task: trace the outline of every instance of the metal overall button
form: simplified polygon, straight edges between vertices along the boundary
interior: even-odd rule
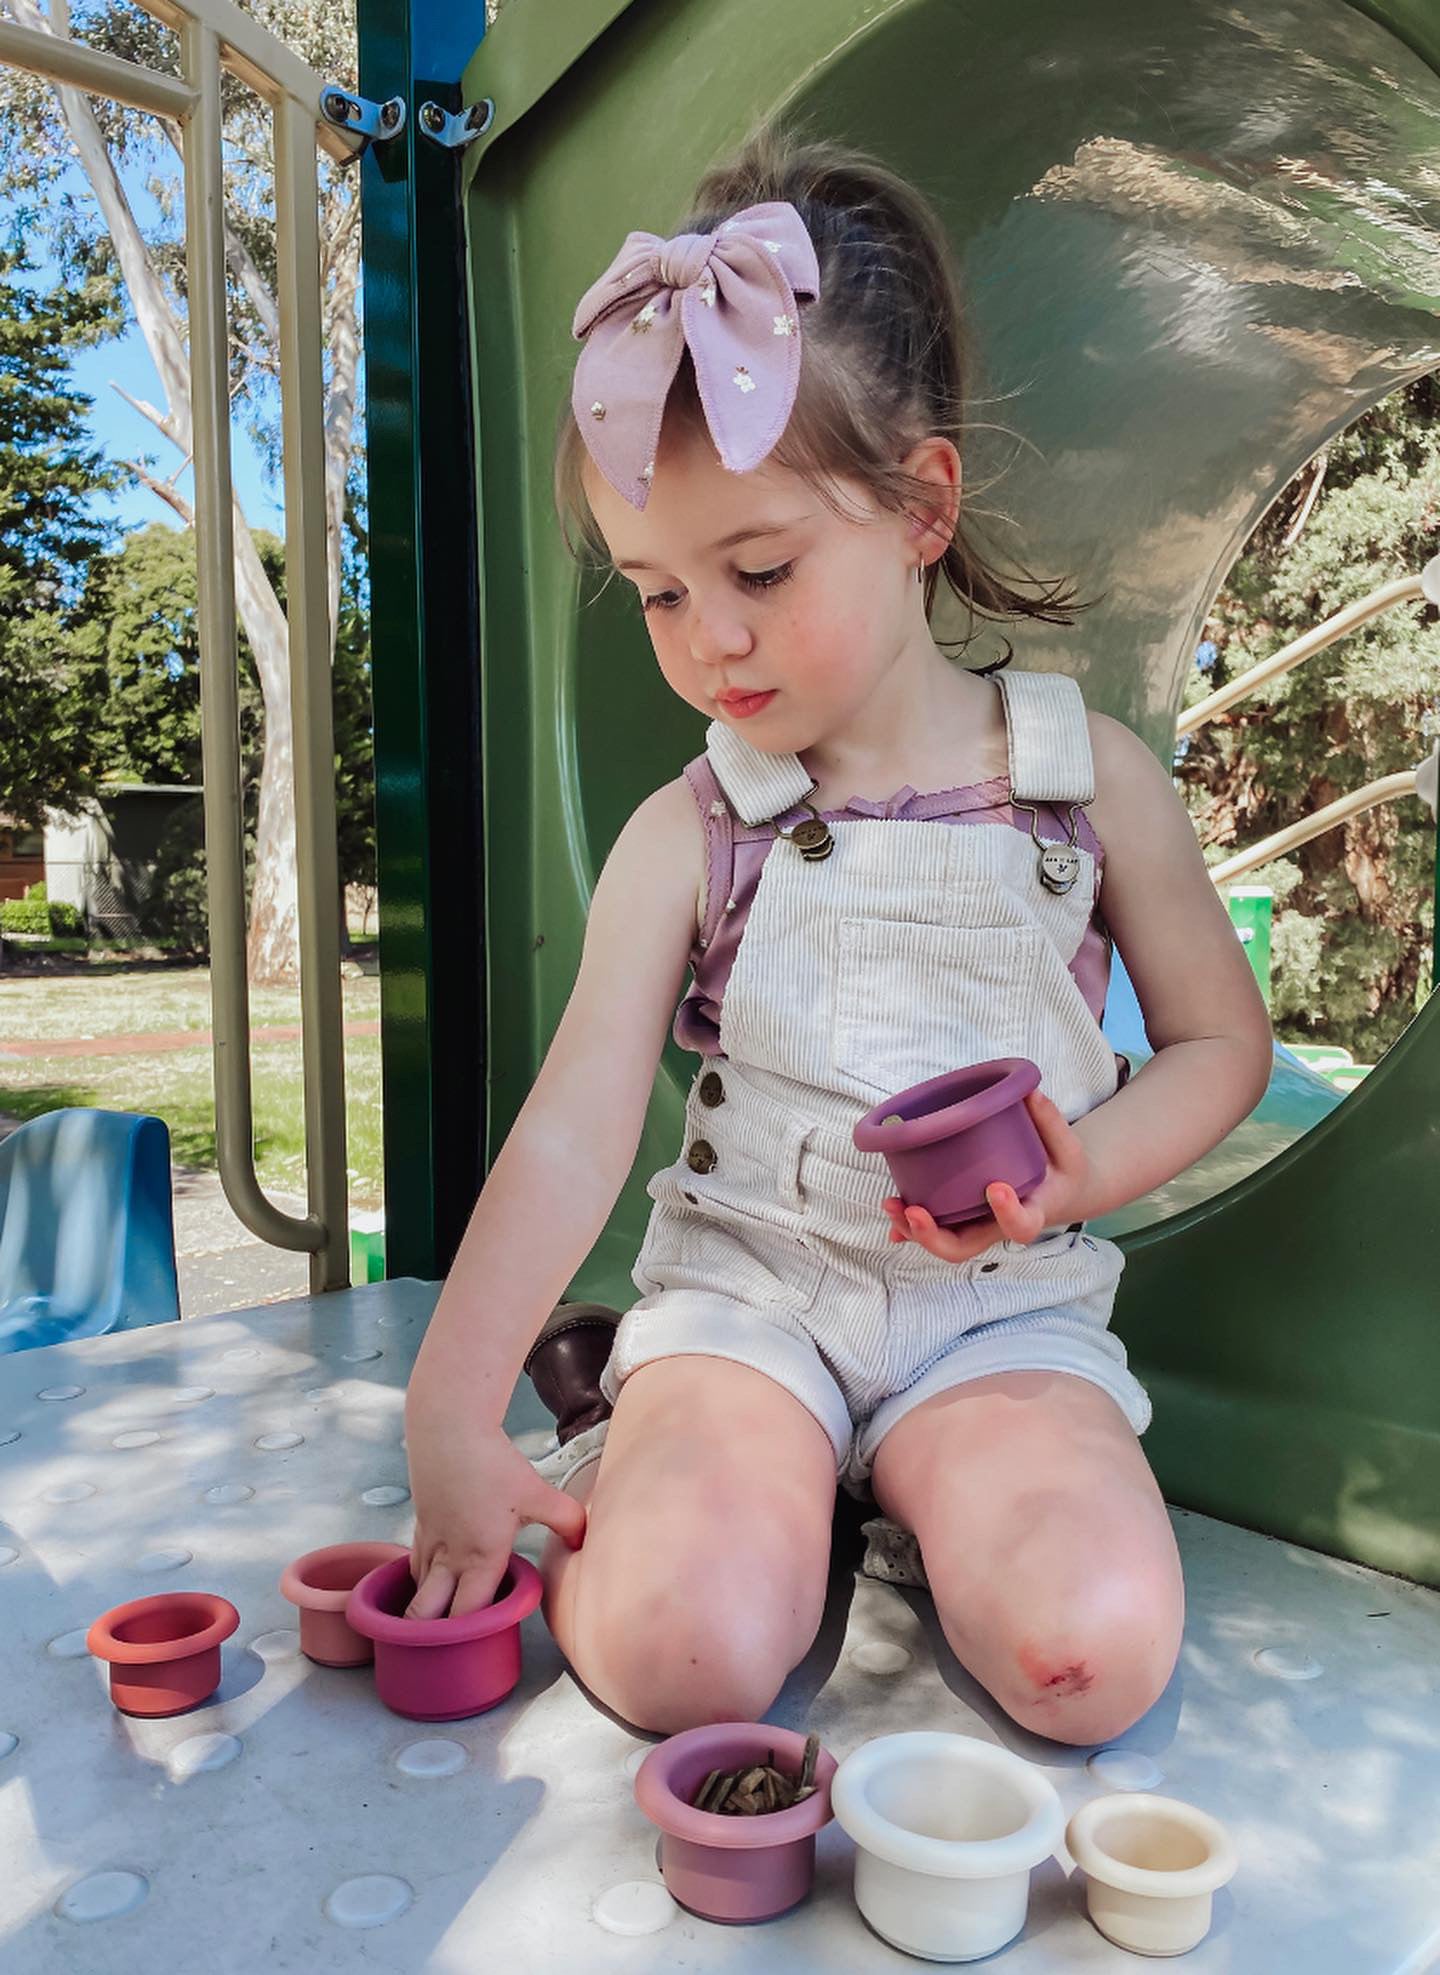
[[[822,861],[830,856],[834,848],[834,839],[828,825],[807,799],[795,805],[809,811],[809,816],[789,831],[784,830],[774,819],[770,819],[777,836],[793,844],[800,852],[805,861]],[[816,785],[812,783],[812,794]]]
[[[1038,832],[1038,810],[1036,806],[1012,796],[1012,808],[1026,810],[1030,814],[1032,839],[1040,853],[1038,868],[1041,881],[1047,890],[1062,897],[1074,887],[1080,873],[1080,854],[1078,848],[1078,814],[1084,803],[1069,803],[1069,838],[1066,844],[1043,843]]]
[[[717,1155],[712,1145],[703,1139],[697,1139],[690,1147],[686,1155],[686,1161],[691,1170],[704,1174],[713,1170],[717,1163]]]
[[[718,1073],[712,1070],[705,1073],[699,1083],[698,1092],[701,1102],[708,1107],[712,1108],[725,1101],[725,1093],[723,1083]]]

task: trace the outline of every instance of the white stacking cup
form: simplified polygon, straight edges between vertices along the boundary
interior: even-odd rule
[[[1087,1910],[1094,1925],[1108,1940],[1134,1953],[1156,1956],[1182,1954],[1200,1943],[1211,1926],[1213,1893],[1233,1876],[1239,1864],[1234,1844],[1224,1827],[1207,1813],[1181,1801],[1151,1794],[1120,1792],[1092,1800],[1073,1815],[1066,1830],[1066,1845],[1077,1867],[1086,1875]]]
[[[1042,1773],[1009,1750],[953,1733],[918,1731],[874,1738],[842,1761],[831,1783],[831,1806],[836,1820],[857,1845],[854,1890],[859,1910],[878,1935],[901,1950],[930,1960],[967,1961],[990,1955],[1020,1932],[1025,1922],[1031,1869],[1058,1849],[1065,1822],[1056,1789]]]

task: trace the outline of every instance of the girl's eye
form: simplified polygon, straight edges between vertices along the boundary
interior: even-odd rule
[[[774,569],[760,572],[737,572],[740,581],[748,588],[761,592],[774,589],[793,575],[795,564],[793,560]],[[642,610],[649,612],[652,608],[666,610],[674,608],[674,592],[663,592],[656,595],[642,598]]]

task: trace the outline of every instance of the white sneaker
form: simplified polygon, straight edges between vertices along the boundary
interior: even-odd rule
[[[532,1458],[532,1465],[544,1481],[569,1493],[575,1477],[600,1459],[610,1422],[608,1417],[575,1435],[562,1445],[557,1444],[545,1453]]]
[[[861,1566],[862,1574],[881,1581],[914,1588],[929,1589],[928,1580],[915,1535],[884,1516],[866,1521],[860,1527],[868,1542]]]

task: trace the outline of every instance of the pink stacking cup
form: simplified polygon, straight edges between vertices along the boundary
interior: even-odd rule
[[[239,1612],[229,1600],[209,1592],[189,1591],[155,1594],[126,1602],[100,1615],[89,1628],[86,1643],[91,1655],[109,1663],[110,1697],[116,1709],[128,1715],[162,1718],[185,1712],[205,1702],[218,1688],[222,1675],[221,1643],[238,1629]]]
[[[909,1087],[873,1108],[854,1126],[853,1141],[858,1149],[884,1155],[904,1203],[925,1207],[940,1226],[956,1226],[988,1215],[985,1187],[996,1182],[1008,1183],[1022,1199],[1039,1184],[1047,1169],[1046,1151],[1023,1099],[1040,1085],[1041,1072],[1030,1059],[1006,1057],[950,1072]]]
[[[373,1642],[352,1629],[345,1614],[349,1594],[359,1579],[382,1563],[409,1557],[403,1545],[369,1540],[338,1544],[307,1552],[287,1565],[278,1583],[284,1597],[298,1608],[301,1651],[315,1663],[335,1668],[368,1665],[373,1658]]]
[[[831,1820],[830,1783],[839,1765],[822,1747],[816,1761],[814,1795],[787,1809],[753,1815],[727,1815],[695,1809],[692,1799],[710,1772],[766,1762],[772,1750],[777,1768],[799,1777],[806,1738],[795,1731],[748,1722],[705,1724],[670,1737],[650,1751],[636,1774],[635,1793],[639,1806],[661,1831],[661,1869],[667,1887],[677,1902],[702,1918],[727,1922],[755,1922],[786,1912],[809,1893],[814,1878],[816,1832]]]
[[[505,1698],[517,1684],[521,1669],[520,1622],[538,1607],[544,1590],[539,1573],[527,1559],[513,1553],[491,1604],[457,1618],[415,1619],[403,1615],[415,1590],[407,1553],[368,1572],[349,1593],[345,1615],[351,1628],[374,1642],[374,1678],[379,1699],[394,1712],[418,1720],[451,1720],[483,1712]]]

